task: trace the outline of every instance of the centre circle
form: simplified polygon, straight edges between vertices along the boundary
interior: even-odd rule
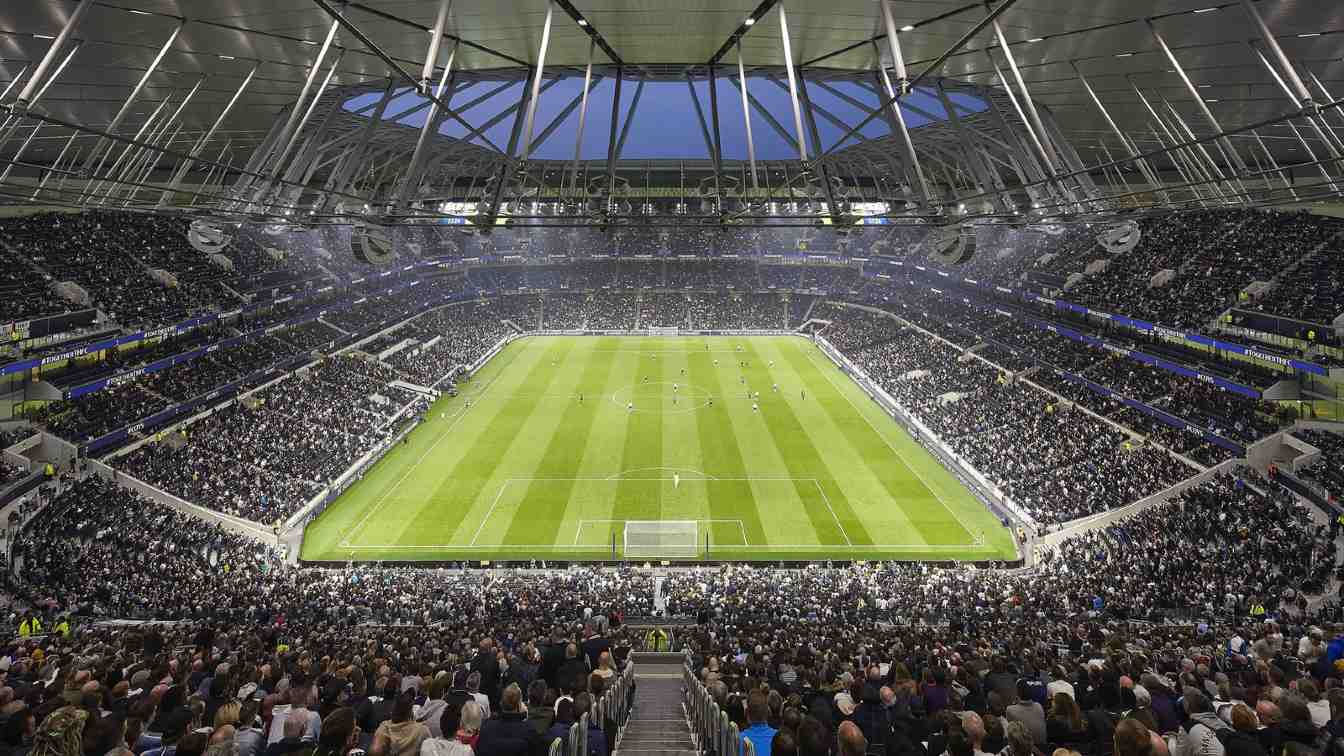
[[[667,414],[686,413],[708,406],[714,395],[707,390],[693,384],[669,381],[651,381],[638,383],[616,390],[610,399],[621,408],[636,412],[654,412],[653,403],[657,402],[657,411]],[[672,398],[676,398],[676,404],[672,403]]]

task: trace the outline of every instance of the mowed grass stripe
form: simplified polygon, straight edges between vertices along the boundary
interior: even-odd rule
[[[720,381],[724,374],[712,364],[716,356],[708,351],[689,354],[688,372],[692,383],[718,396],[715,403],[694,413],[695,432],[702,458],[713,462],[704,471],[718,477],[746,478],[747,467],[741,452],[742,447],[736,433],[729,413],[733,403],[727,399],[725,389]],[[751,484],[748,480],[714,482],[714,490],[722,495],[707,497],[710,516],[714,519],[741,519],[749,545],[759,545],[767,543],[769,539],[763,527],[757,501]],[[711,537],[711,547],[718,545]]]
[[[427,560],[561,558],[605,558],[607,552],[581,548],[570,551],[580,520],[590,520],[581,544],[603,544],[621,526],[591,522],[600,519],[742,519],[752,547],[742,550],[736,524],[714,526],[712,557],[720,559],[943,558],[1008,558],[1013,552],[1011,534],[940,464],[812,345],[795,338],[734,336],[685,338],[543,336],[515,341],[460,388],[464,395],[436,401],[426,421],[307,528],[302,551],[305,559],[342,562],[349,558]],[[829,493],[838,517],[847,520],[830,485],[837,486],[874,541],[911,546],[890,551],[845,547],[813,478]],[[787,403],[795,417],[791,433],[803,432],[828,469],[804,459],[805,477],[778,448],[771,423]],[[542,496],[535,516],[525,488],[532,476],[560,478],[549,483],[570,489],[566,496]],[[695,386],[716,395],[714,408],[671,405],[670,382],[682,383],[681,399]],[[650,411],[627,414],[624,398],[612,401],[613,391],[638,388],[644,376],[670,385],[649,390],[635,405]],[[573,394],[581,392],[592,406],[586,439],[573,432]],[[467,549],[504,480],[514,478],[474,548]],[[721,478],[751,478],[753,482],[707,481],[683,471],[680,487],[674,486],[670,468],[698,469]],[[745,375],[761,395],[761,415],[754,414],[738,378]],[[986,549],[959,548],[969,541],[956,517],[986,539]],[[565,439],[579,459],[558,464],[550,450]],[[944,526],[944,538],[927,537],[932,551],[919,550],[918,536]],[[543,536],[514,522],[540,521],[553,511]],[[925,489],[941,492],[953,516],[937,501],[920,499]],[[815,504],[829,525],[819,533],[809,510]],[[607,359],[608,372],[594,377],[589,360]],[[907,470],[917,474],[923,490],[903,481]],[[542,554],[526,545],[559,543]],[[924,528],[904,527],[904,519],[926,521]],[[738,344],[754,346],[754,353],[733,351]],[[807,477],[805,493],[790,479]],[[899,450],[885,467],[881,456]],[[834,550],[806,547],[810,544],[835,545]],[[349,532],[351,548],[339,546]],[[900,495],[888,501],[889,485]]]
[[[907,486],[916,486],[928,496],[925,505],[905,508],[907,518],[927,544],[968,544],[973,536],[956,519],[938,497],[921,479],[911,465],[924,464],[929,454],[903,433],[888,441],[888,437],[880,434],[850,401],[842,391],[823,371],[838,370],[824,355],[800,351],[788,356],[798,373],[815,376],[809,382],[821,394],[829,399],[831,407],[851,413],[854,421],[837,425],[856,448],[866,450],[863,463],[871,470],[881,469],[884,464],[894,466],[908,476]],[[896,500],[900,502],[899,481],[890,476],[878,474],[879,478]],[[864,396],[854,402],[861,408],[872,399]],[[849,376],[842,376],[846,390],[853,384]]]
[[[336,503],[347,500],[356,505],[351,511],[349,525],[341,529],[341,536],[349,540],[352,546],[400,544],[408,523],[415,520],[423,510],[431,506],[430,492],[442,482],[448,470],[428,463],[457,455],[473,444],[487,423],[491,412],[499,406],[492,397],[513,392],[531,368],[536,357],[523,342],[510,345],[469,383],[465,384],[459,398],[441,397],[430,410],[429,427],[436,429],[431,438],[422,434],[423,428],[411,433],[411,442],[395,449]],[[449,404],[455,408],[450,414],[444,410]]]
[[[628,419],[619,473],[623,475],[615,490],[611,520],[655,520],[661,517],[661,487],[636,479],[662,473],[648,468],[663,468],[663,415],[659,407],[661,400],[648,397],[653,385],[664,381],[663,369],[667,361],[659,353],[668,347],[662,339],[650,338],[640,340],[640,350],[623,358],[634,362],[627,366],[635,410]],[[618,521],[613,527],[621,529]]]
[[[825,448],[833,469],[842,473],[831,478],[831,485],[840,490],[855,519],[864,523],[877,543],[888,545],[927,542],[911,515],[941,507],[934,496],[892,452],[881,438],[874,435],[863,416],[842,397],[829,396],[825,391],[826,382],[808,358],[816,350],[812,344],[795,341],[766,341],[758,344],[757,349],[775,363],[774,372],[790,389],[782,390],[798,416],[805,420],[805,432],[812,437],[814,445]],[[793,386],[820,386],[805,400]]]
[[[413,535],[409,542],[422,541],[427,538],[442,543],[463,528],[464,520],[473,509],[481,509],[477,517],[483,516],[497,494],[497,488],[510,474],[498,475],[499,468],[507,459],[506,452],[527,425],[551,382],[561,369],[556,365],[574,346],[573,340],[560,339],[541,343],[525,342],[525,348],[537,354],[521,385],[525,390],[492,399],[495,411],[488,421],[476,417],[480,434],[448,472],[441,483],[430,492],[415,519],[406,526]],[[480,521],[474,518],[465,538],[454,538],[453,543],[468,544]],[[509,465],[517,464],[517,460],[508,460]]]
[[[719,379],[724,417],[729,421],[745,477],[750,478],[752,511],[747,511],[745,504],[740,507],[740,516],[748,527],[752,547],[771,543],[800,544],[844,543],[843,537],[828,516],[826,530],[818,530],[793,481],[777,480],[791,474],[777,446],[760,440],[768,433],[760,416],[752,411],[752,400],[746,393],[759,387],[760,376],[741,366],[747,355],[743,352],[718,355],[720,362],[715,371]],[[809,480],[804,482],[814,499],[818,496],[814,484]],[[732,338],[727,340],[730,347],[742,344],[746,339]]]
[[[756,349],[754,344],[748,343],[745,351],[752,371],[761,384],[761,417],[769,431],[769,436],[794,480],[794,485],[817,534],[834,533],[834,540],[822,541],[837,544],[869,545],[873,542],[861,520],[855,515],[843,493],[832,482],[837,478],[827,462],[827,458],[813,442],[810,435],[788,402],[772,390],[773,381],[765,358]],[[817,485],[822,487],[825,495],[818,495]]]
[[[532,472],[536,479],[515,485],[524,486],[521,498],[512,499],[520,504],[513,513],[501,543],[533,544],[562,543],[562,537],[570,535],[571,528],[562,526],[568,522],[568,503],[575,486],[574,480],[586,450],[602,399],[590,395],[589,386],[605,386],[608,376],[616,362],[612,354],[595,352],[591,348],[571,351],[566,359],[565,373],[579,376],[575,389],[585,395],[582,404],[576,398],[566,401],[564,408],[556,413],[559,418]]]
[[[706,390],[696,384],[690,371],[689,361],[696,358],[695,346],[678,338],[676,352],[664,352],[658,359],[666,361],[664,368],[669,378],[678,388],[672,395],[664,394],[663,447],[663,465],[669,469],[661,472],[668,479],[661,487],[663,492],[662,507],[668,520],[697,520],[711,517],[709,505],[715,492],[709,488],[701,474],[705,469],[704,451],[696,433],[696,416],[708,409],[703,406]],[[700,544],[704,539],[703,533],[708,524],[701,526]]]

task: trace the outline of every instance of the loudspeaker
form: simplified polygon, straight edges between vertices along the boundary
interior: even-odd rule
[[[1138,224],[1131,220],[1108,226],[1097,236],[1098,245],[1106,252],[1113,255],[1127,253],[1136,247],[1141,237],[1141,232]]]
[[[958,266],[970,261],[974,255],[976,247],[976,236],[974,226],[962,225],[941,227],[933,229],[925,240],[927,256],[931,261],[948,266]]]
[[[371,224],[361,223],[354,226],[351,231],[350,244],[353,255],[356,260],[375,266],[381,266],[390,262],[394,256],[390,234],[386,227]]]
[[[202,219],[198,219],[191,222],[187,236],[190,245],[199,252],[207,255],[218,254],[226,247],[230,239],[218,225]]]

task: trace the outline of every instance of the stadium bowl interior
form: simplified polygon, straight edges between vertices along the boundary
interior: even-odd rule
[[[1297,0],[1150,0],[832,1],[364,0],[13,0],[0,6],[0,588],[14,633],[0,653],[0,739],[10,755],[323,756],[724,756],[731,748],[761,756],[1162,756],[1335,756],[1344,730],[1341,533],[1344,522],[1344,108],[1337,5]]]

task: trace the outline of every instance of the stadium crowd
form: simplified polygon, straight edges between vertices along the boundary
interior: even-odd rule
[[[7,588],[20,602],[13,618],[31,633],[34,614],[52,634],[17,638],[4,648],[3,735],[10,750],[65,756],[113,753],[285,754],[312,750],[342,756],[358,746],[373,754],[430,756],[447,747],[484,756],[540,756],[556,719],[565,725],[588,707],[632,649],[664,640],[629,627],[627,618],[652,616],[659,595],[669,615],[694,619],[674,629],[673,646],[691,653],[691,666],[742,730],[776,729],[764,741],[782,753],[856,755],[854,733],[884,756],[972,753],[1033,754],[1060,747],[1090,756],[1231,753],[1237,732],[1249,754],[1329,754],[1339,716],[1344,644],[1313,625],[1308,595],[1321,592],[1337,565],[1337,546],[1321,527],[1259,479],[1222,476],[1133,517],[1064,541],[1028,573],[888,562],[796,569],[729,565],[656,573],[627,567],[473,571],[365,566],[324,569],[288,567],[275,550],[94,479],[70,483],[18,538]],[[70,626],[69,615],[190,620],[185,625]],[[603,734],[591,756],[608,756],[615,743]]]
[[[1161,491],[1197,472],[1163,449],[1130,439],[1124,432],[1079,409],[1065,407],[1049,394],[1009,377],[1005,372],[913,328],[899,326],[887,318],[866,311],[830,306],[823,313],[832,323],[821,332],[913,416],[920,420],[971,466],[983,474],[1013,502],[1040,524],[1048,526],[1124,505]]]
[[[165,437],[154,439],[115,461],[117,468],[188,501],[266,525],[287,518],[366,453],[394,434],[396,421],[421,402],[414,396],[389,390],[387,384],[397,376],[391,369],[353,357],[337,357],[277,382]]]
[[[1298,476],[1317,485],[1331,501],[1338,501],[1344,493],[1344,436],[1324,430],[1297,429],[1292,434],[1322,451],[1320,457],[1305,468],[1298,470]]]

